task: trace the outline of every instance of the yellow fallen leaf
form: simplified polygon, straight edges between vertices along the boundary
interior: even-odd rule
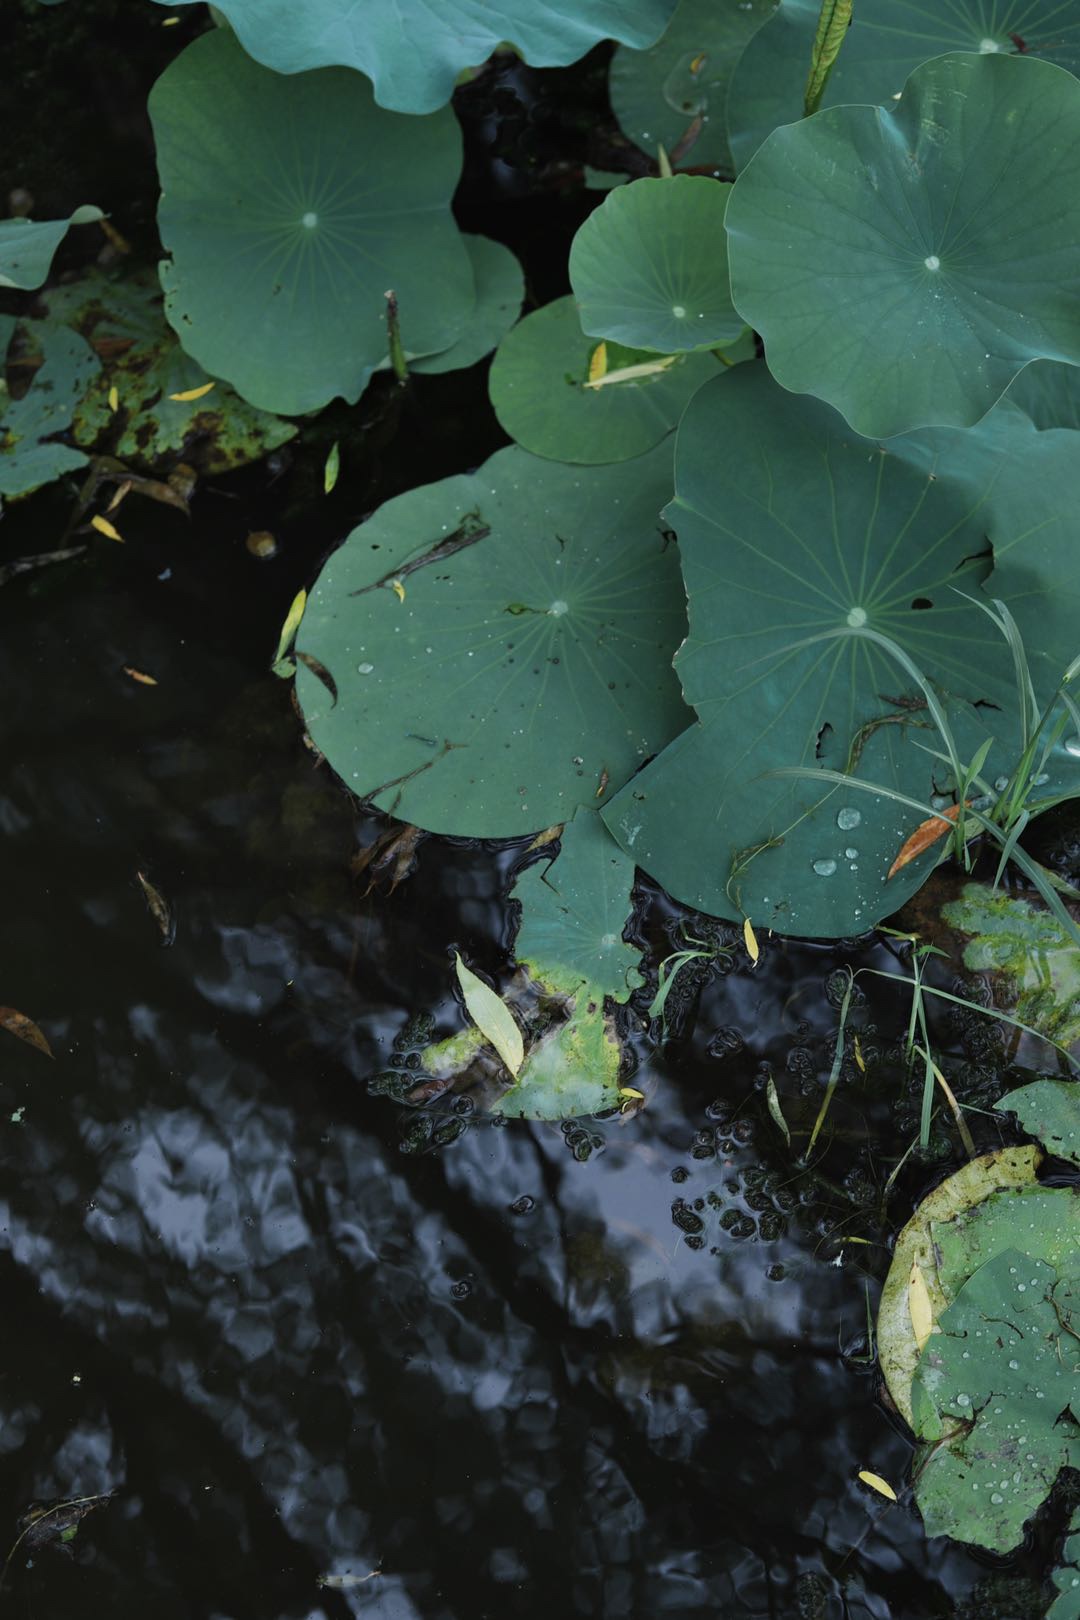
[[[111,522],[99,515],[94,515],[91,519],[91,527],[106,537],[123,544],[123,537]]]
[[[324,468],[324,492],[329,495],[335,486],[339,475],[340,467],[340,451],[339,442],[335,441],[328,454]]]
[[[898,1500],[896,1493],[886,1480],[874,1473],[866,1470],[860,1470],[858,1476],[859,1480],[886,1498],[894,1502]]]
[[[281,630],[274,663],[280,663],[294,640],[306,607],[307,595],[306,589],[298,592],[291,605]]]
[[[123,673],[139,684],[150,686],[156,686],[160,683],[154,677],[132,666],[123,666]]]
[[[399,579],[395,579],[389,582],[392,589],[398,597],[399,602],[404,602],[406,595],[405,587]]]
[[[757,939],[749,917],[744,917],[743,934],[745,946],[752,963],[756,966],[760,957],[760,951]]]
[[[524,1059],[523,1038],[518,1024],[501,998],[463,963],[459,953],[455,953],[457,977],[463,993],[466,1009],[472,1020],[498,1053],[506,1067],[515,1078]]]
[[[198,387],[170,394],[168,398],[173,401],[187,403],[202,398],[212,390],[216,385],[213,380]]]
[[[861,1073],[866,1073],[866,1066],[861,1047],[858,1035],[854,1035],[854,1054],[857,1067]]]
[[[116,385],[112,385],[108,392],[108,403],[110,411],[115,413],[119,408],[119,393]]]
[[[923,1350],[933,1330],[933,1311],[926,1281],[917,1259],[913,1263],[909,1274],[908,1295],[909,1312],[914,1335],[919,1351]]]
[[[618,1097],[631,1101],[638,1100],[645,1101],[645,1094],[636,1088],[628,1087],[619,1087]]]
[[[133,482],[130,480],[124,480],[116,489],[106,509],[107,514],[113,512],[122,502],[130,492],[133,487]]]
[[[49,1043],[35,1022],[26,1015],[12,1008],[0,1007],[0,1026],[49,1057],[53,1056]]]
[[[588,382],[594,384],[607,374],[608,363],[606,342],[600,342],[593,352],[590,358],[588,372]]]
[[[663,373],[680,357],[676,355],[661,356],[654,361],[641,362],[611,371],[604,370],[603,374],[589,380],[582,386],[593,390],[609,385],[633,381]]]
[[[696,78],[699,74],[707,61],[707,53],[701,52],[694,57],[689,65],[690,75]]]

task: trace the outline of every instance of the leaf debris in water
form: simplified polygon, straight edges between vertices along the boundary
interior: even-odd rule
[[[37,1025],[29,1017],[13,1008],[0,1007],[0,1026],[52,1059],[54,1055],[46,1038]]]
[[[170,906],[158,889],[148,879],[140,869],[136,875],[145,897],[148,908],[162,935],[163,945],[171,945],[175,936],[175,920]]]
[[[595,348],[590,358],[588,370],[588,380],[590,384],[596,383],[606,375],[608,367],[607,349],[606,342],[601,341]]]
[[[933,1312],[927,1284],[917,1258],[913,1262],[909,1276],[908,1291],[908,1302],[912,1328],[918,1349],[922,1352],[933,1331]]]
[[[860,1470],[858,1474],[859,1480],[881,1495],[894,1502],[898,1500],[896,1493],[889,1483],[879,1475],[867,1470]]]
[[[495,1048],[509,1071],[516,1077],[524,1058],[523,1038],[517,1023],[501,998],[464,964],[459,953],[455,952],[457,977],[463,993],[466,1008],[474,1023]]]
[[[208,394],[216,385],[214,381],[210,381],[198,387],[170,394],[168,398],[173,401],[185,403],[197,400]]]
[[[790,1149],[791,1141],[790,1132],[783,1114],[774,1078],[770,1071],[766,1083],[766,1098],[768,1110],[771,1117],[784,1137],[786,1144]]]
[[[91,519],[91,527],[106,537],[123,544],[123,537],[112,523],[102,516],[95,514]]]
[[[113,384],[108,391],[108,404],[110,411],[114,413],[118,411],[119,407],[119,394],[117,386]]]
[[[340,467],[340,449],[339,442],[335,441],[328,454],[324,468],[324,492],[328,495],[332,492],[338,479]]]
[[[748,916],[744,918],[743,933],[745,947],[753,965],[756,966],[760,957],[760,950],[754,929]]]
[[[157,679],[147,673],[132,666],[123,666],[123,673],[139,684],[147,686],[156,686],[159,684]]]
[[[285,656],[292,645],[305,611],[307,599],[307,589],[301,589],[294,598],[282,627],[276,652],[271,667],[273,673],[285,677],[295,673],[295,663]]]

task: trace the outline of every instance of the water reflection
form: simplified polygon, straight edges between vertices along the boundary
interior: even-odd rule
[[[873,1375],[840,1354],[866,1321],[859,1259],[800,1224],[798,1190],[762,1184],[761,1108],[742,1109],[761,1061],[813,1087],[832,1013],[822,989],[830,958],[810,951],[772,952],[768,973],[711,977],[644,1114],[598,1127],[604,1150],[579,1163],[561,1130],[472,1120],[450,1149],[407,1153],[399,1109],[365,1091],[409,1013],[421,1007],[452,1029],[448,948],[457,944],[493,966],[506,928],[496,861],[463,845],[423,844],[417,874],[389,899],[360,902],[346,872],[354,831],[352,806],[300,746],[284,690],[156,610],[159,595],[82,576],[42,598],[3,593],[5,689],[22,684],[0,814],[6,853],[5,997],[47,1027],[57,1062],[5,1041],[3,1079],[3,1125],[0,1230],[8,1347],[0,1395],[3,1513],[9,1536],[29,1502],[116,1492],[70,1542],[13,1562],[3,1598],[29,1615],[174,1620],[545,1617],[940,1616],[976,1590],[980,1567],[944,1542],[926,1543],[912,1511],[869,1500],[852,1478],[860,1465],[902,1481],[909,1451],[874,1404]],[[176,945],[163,950],[133,874],[145,864],[177,915]],[[132,691],[116,672],[137,632],[151,643],[161,689]]]

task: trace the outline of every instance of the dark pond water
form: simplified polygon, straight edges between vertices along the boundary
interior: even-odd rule
[[[0,1589],[0,1611],[52,1620],[293,1620],[539,1620],[543,1617],[1017,1617],[1040,1614],[1053,1511],[1029,1548],[1003,1566],[924,1535],[915,1512],[869,1495],[854,1478],[866,1466],[902,1486],[911,1452],[881,1404],[865,1331],[895,1231],[935,1172],[913,1161],[883,1208],[883,1183],[912,1138],[917,1103],[890,1054],[905,1012],[887,984],[855,1016],[879,1080],[862,1082],[849,1061],[818,1173],[800,1173],[763,1108],[763,1064],[771,1065],[794,1125],[811,1122],[833,1052],[839,964],[896,965],[888,948],[766,944],[761,967],[692,969],[669,1004],[673,1038],[658,1052],[637,1039],[645,1111],[580,1129],[495,1123],[452,1106],[422,1118],[367,1090],[373,1074],[409,1062],[408,1021],[419,1012],[458,1028],[449,970],[454,946],[497,974],[513,930],[502,894],[516,851],[427,839],[414,874],[393,891],[365,895],[348,873],[349,854],[376,831],[302,745],[287,688],[265,672],[284,607],[325,550],[386,494],[477,463],[500,441],[484,402],[482,367],[468,384],[435,380],[317,430],[347,436],[346,473],[331,502],[315,502],[321,441],[273,481],[266,468],[200,494],[193,524],[153,506],[126,524],[127,542],[0,589],[0,679],[5,697],[0,807],[3,889],[2,1001],[35,1016],[53,1044],[54,1063],[0,1032],[0,1276],[4,1313],[0,1416],[0,1532],[10,1544],[30,1503],[115,1493],[66,1547],[20,1548]],[[539,115],[512,76],[470,114],[490,158],[462,210],[536,252],[528,267],[542,298],[561,290],[545,233],[557,222],[563,247],[583,207],[579,193],[523,206],[521,173],[498,150]],[[8,514],[2,556],[55,547],[70,507],[61,494]],[[972,1027],[940,1027],[974,1098],[1001,1090],[992,1047]],[[678,941],[679,916],[661,897],[643,895],[636,926],[657,959]],[[175,943],[164,949],[136,875],[142,871],[175,911]],[[264,566],[242,547],[253,527],[276,528],[283,550]],[[512,172],[495,210],[489,186],[501,163]],[[124,665],[154,674],[154,689],[132,682]]]

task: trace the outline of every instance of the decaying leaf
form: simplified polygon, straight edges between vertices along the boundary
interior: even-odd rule
[[[338,697],[338,692],[336,682],[324,664],[313,656],[305,652],[298,652],[296,656],[326,687],[331,697],[332,702],[336,704]]]
[[[774,1078],[770,1071],[766,1083],[766,1100],[769,1114],[785,1139],[786,1144],[790,1149],[791,1141],[790,1131],[783,1114]]]
[[[145,897],[149,911],[157,924],[162,936],[163,945],[171,945],[175,937],[175,920],[170,906],[158,889],[150,882],[142,871],[137,871],[136,875]]]
[[[597,377],[586,382],[583,388],[595,390],[608,385],[634,381],[661,374],[671,367],[679,357],[674,355],[660,357],[653,361],[643,362],[608,371]]]
[[[328,495],[332,492],[338,479],[340,467],[340,451],[339,442],[335,440],[327,457],[324,469],[324,492]]]
[[[404,602],[406,595],[405,587],[400,579],[396,578],[389,581],[390,588],[392,589],[398,598],[399,602]]]
[[[853,1046],[855,1061],[860,1072],[866,1074],[866,1065],[858,1035],[853,1036]]]
[[[535,837],[527,847],[526,854],[534,851],[547,846],[561,837],[564,824],[560,823],[545,829],[539,833]]]
[[[250,532],[245,539],[245,547],[250,554],[260,560],[269,560],[278,554],[278,546],[275,536],[269,531],[262,530]]]
[[[954,805],[944,809],[921,823],[903,844],[887,874],[887,881],[946,834],[959,815],[960,805]]]
[[[275,656],[271,666],[272,672],[280,676],[287,676],[295,673],[295,662],[285,656],[291,647],[303,617],[307,601],[307,590],[302,588],[293,600],[281,630]]]
[[[760,956],[760,950],[756,936],[749,917],[744,917],[743,934],[745,947],[753,965],[757,966]]]
[[[508,1070],[516,1077],[524,1059],[524,1048],[521,1030],[506,1005],[498,995],[464,964],[459,953],[455,953],[457,975],[469,1016],[499,1054]]]
[[[130,492],[133,486],[131,479],[124,479],[117,487],[106,508],[107,514],[116,510]]]
[[[155,686],[159,684],[156,678],[132,666],[123,666],[123,673],[137,683],[146,686]]]
[[[114,383],[109,389],[107,398],[110,411],[117,412],[119,408],[119,394],[117,386]]]
[[[50,1045],[38,1026],[26,1015],[12,1008],[0,1006],[0,1026],[49,1057],[53,1057]]]
[[[393,893],[396,888],[415,868],[416,850],[425,835],[424,830],[412,825],[394,824],[353,856],[349,864],[350,873],[357,878],[370,868],[371,878],[365,896],[379,880],[389,874],[390,878],[389,892]]]
[[[639,1112],[645,1104],[646,1100],[644,1093],[636,1088],[625,1086],[619,1088],[618,1095],[620,1102],[620,1113]]]
[[[588,368],[588,383],[596,383],[606,374],[608,367],[607,347],[606,342],[600,342],[591,355]]]
[[[114,1494],[110,1492],[50,1503],[35,1503],[19,1521],[20,1534],[9,1552],[4,1565],[5,1572],[18,1552],[34,1553],[53,1543],[66,1544],[73,1539],[81,1522],[94,1510],[108,1504]]]
[[[90,520],[92,528],[106,537],[123,544],[123,537],[112,523],[108,519],[96,514]]]
[[[195,401],[207,395],[216,385],[214,381],[210,381],[200,386],[169,394],[168,398],[173,401],[184,403]]]
[[[867,1470],[860,1470],[858,1476],[860,1481],[881,1495],[894,1502],[898,1500],[896,1493],[888,1482],[879,1475]]]
[[[934,1314],[926,1281],[917,1258],[912,1264],[909,1276],[908,1291],[908,1305],[912,1328],[917,1348],[921,1352],[925,1346],[933,1330]]]

